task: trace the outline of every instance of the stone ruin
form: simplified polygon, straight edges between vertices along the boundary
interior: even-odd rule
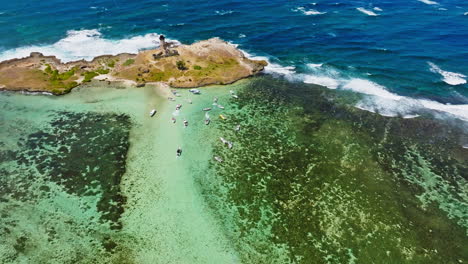
[[[160,47],[158,52],[153,54],[153,58],[156,59],[172,56],[179,55],[177,51],[175,50],[173,50],[169,49],[175,45],[175,43],[173,42],[166,42],[164,35],[160,35],[159,39],[160,41]]]

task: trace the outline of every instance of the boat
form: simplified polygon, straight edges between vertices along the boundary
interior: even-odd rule
[[[190,92],[194,94],[200,94],[200,90],[196,89],[189,89],[189,93]]]
[[[219,116],[222,120],[226,120],[226,117],[224,115],[220,114]]]
[[[158,110],[154,109],[152,111],[151,109],[150,116],[151,117],[153,117],[157,111]]]
[[[225,109],[225,107],[219,104],[216,106],[221,109]]]
[[[210,111],[212,109],[210,108],[203,108],[203,111]]]
[[[235,127],[235,131],[240,131],[240,127],[242,126],[238,125]]]
[[[221,142],[225,145],[227,145],[230,150],[233,146],[233,143],[232,142],[227,140],[222,137],[220,137]]]
[[[234,92],[235,91],[231,90],[229,91],[232,96],[234,93]]]
[[[175,99],[171,97],[168,97],[168,100],[173,101],[175,101]]]
[[[176,110],[181,110],[179,109],[183,106],[181,104],[177,104],[176,106]]]
[[[238,96],[236,94],[232,94],[231,96],[236,99],[238,99]]]
[[[218,102],[218,98],[216,97],[215,96],[213,100],[216,104]]]
[[[186,128],[188,125],[188,121],[186,120],[184,120],[183,123]]]
[[[221,162],[219,163],[223,162],[223,159],[218,156],[214,156],[214,159],[219,162]]]
[[[176,119],[173,117],[171,118],[172,122],[172,123],[176,123]]]
[[[205,125],[209,125],[210,121],[209,117],[208,119],[205,119]]]
[[[182,153],[182,149],[179,147],[176,152],[177,157],[178,156],[181,156]]]

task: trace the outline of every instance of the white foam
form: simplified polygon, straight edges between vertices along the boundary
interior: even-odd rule
[[[409,97],[397,95],[388,91],[385,87],[370,81],[362,79],[351,79],[341,87],[343,88],[372,96],[361,100],[356,106],[361,109],[373,112],[377,112],[382,115],[387,116],[395,116],[412,117],[419,112],[423,112],[428,109],[438,112],[447,113],[455,117],[468,122],[468,104],[454,105],[441,103],[425,99],[417,99]]]
[[[217,10],[214,12],[218,15],[224,15],[231,14],[235,11],[229,10]]]
[[[365,8],[360,7],[355,9],[367,15],[372,16],[377,16],[379,15],[374,12],[370,10],[365,9]]]
[[[468,122],[468,104],[454,105],[441,103],[425,99],[419,99],[398,95],[387,90],[387,88],[381,85],[366,79],[345,77],[338,71],[328,66],[321,64],[307,64],[311,73],[305,74],[300,74],[296,73],[293,66],[282,66],[278,64],[269,62],[269,58],[261,56],[253,56],[244,51],[245,55],[251,59],[266,60],[269,64],[265,69],[266,73],[280,74],[290,80],[321,85],[331,89],[343,89],[367,95],[354,106],[358,108],[385,116],[394,117],[399,116],[405,118],[414,118],[432,109],[431,113],[442,118],[448,115]]]
[[[467,16],[468,14],[468,12],[465,12],[464,15]]]
[[[435,5],[439,3],[434,1],[428,0],[417,0],[417,1],[430,5]]]
[[[353,90],[353,91],[365,94],[378,96],[379,97],[393,100],[397,100],[401,99],[401,96],[396,95],[386,90],[385,87],[375,83],[368,80],[355,78],[356,79],[352,79],[343,85],[342,88],[348,90]]]
[[[241,38],[245,38],[247,36],[244,34],[239,34],[239,36],[237,37]]]
[[[330,77],[322,76],[309,75],[305,75],[303,78],[303,82],[305,83],[323,85],[321,86],[325,86],[331,89],[337,89],[340,84],[336,79]]]
[[[381,11],[379,12],[384,11],[382,9],[378,7],[374,7],[373,10],[377,11]]]
[[[283,66],[279,64],[275,63],[272,63],[268,57],[262,56],[258,56],[250,54],[247,52],[242,50],[242,51],[247,58],[254,60],[264,60],[268,62],[268,65],[265,67],[264,72],[272,74],[277,74],[282,75],[288,78],[292,78],[295,73],[295,67],[293,66]]]
[[[442,69],[435,64],[431,62],[428,62],[429,66],[430,64],[430,69],[432,72],[440,74],[443,78],[444,82],[450,85],[459,85],[467,83],[466,79],[464,78],[468,77],[460,73],[451,72],[442,70]]]
[[[314,63],[310,63],[306,65],[311,68],[319,68],[324,65],[322,64],[324,63],[320,63],[314,64]]]
[[[304,14],[305,15],[319,15],[327,13],[325,12],[320,12],[314,9],[311,9],[307,10],[303,7],[298,7],[292,10],[295,12],[300,12]]]
[[[40,52],[48,56],[53,55],[65,62],[73,61],[83,59],[90,61],[96,56],[105,55],[115,55],[121,53],[136,53],[142,49],[155,48],[159,46],[159,35],[154,33],[116,40],[105,39],[96,28],[91,30],[69,30],[66,37],[53,44],[45,45],[26,46],[4,51],[0,53],[0,61],[16,58],[28,57],[31,52]]]

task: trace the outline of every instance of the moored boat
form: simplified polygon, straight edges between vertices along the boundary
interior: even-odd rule
[[[158,110],[154,109],[150,111],[150,117],[153,117],[157,111]]]

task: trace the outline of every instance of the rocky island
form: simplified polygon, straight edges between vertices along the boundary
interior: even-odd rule
[[[37,52],[33,52],[26,58],[8,60],[0,63],[0,90],[39,92],[47,92],[56,95],[66,94],[73,88],[94,79],[111,82],[117,81],[130,83],[139,87],[143,86],[147,83],[164,83],[172,87],[182,88],[197,87],[215,84],[228,84],[253,75],[263,70],[268,62],[248,59],[244,54],[233,45],[218,38],[214,38],[194,43],[190,45],[179,45],[175,43],[165,42],[164,36],[161,35],[159,49],[144,50],[136,54],[125,53],[116,55],[105,55],[97,57],[90,61],[83,60],[64,63],[54,56],[46,56]]]

